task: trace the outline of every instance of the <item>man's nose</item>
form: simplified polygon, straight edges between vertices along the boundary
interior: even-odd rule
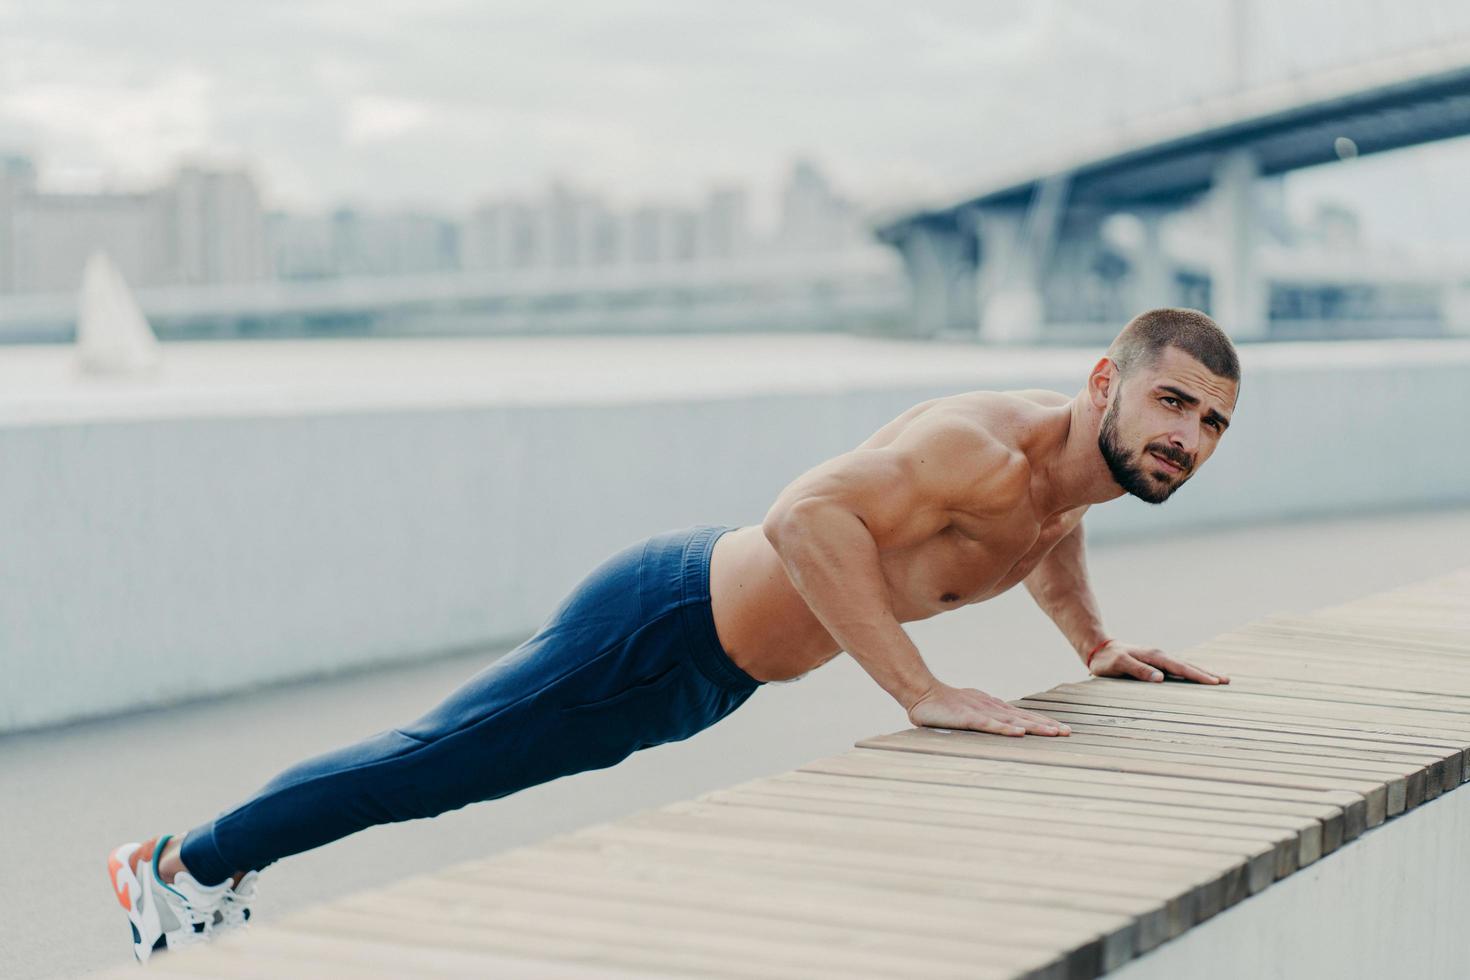
[[[1174,447],[1189,455],[1192,461],[1198,446],[1198,432],[1191,428],[1179,428],[1170,434],[1170,440]]]

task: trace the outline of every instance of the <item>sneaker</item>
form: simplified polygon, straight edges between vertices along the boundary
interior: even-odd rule
[[[224,893],[214,927],[215,934],[249,924],[251,913],[251,906],[257,894],[258,871],[252,870],[243,875],[240,881]]]
[[[164,882],[157,871],[158,859],[171,836],[165,835],[144,842],[123,844],[111,853],[108,864],[112,887],[119,902],[127,912],[132,930],[135,958],[145,963],[155,950],[178,948],[209,940],[215,920],[222,916],[220,908],[223,897],[230,887],[229,880],[214,886],[202,885],[186,871],[180,871],[171,883]]]

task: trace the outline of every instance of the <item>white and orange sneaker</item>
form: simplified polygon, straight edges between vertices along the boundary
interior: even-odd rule
[[[231,892],[230,880],[213,886],[202,885],[186,871],[180,871],[171,883],[164,882],[158,872],[158,859],[171,835],[163,835],[144,842],[124,844],[113,850],[108,861],[109,876],[118,901],[127,912],[132,928],[135,957],[145,963],[155,950],[192,945],[212,938],[216,924],[223,922],[227,893]],[[241,916],[241,905],[235,905],[233,915],[242,922],[248,918],[248,905]]]

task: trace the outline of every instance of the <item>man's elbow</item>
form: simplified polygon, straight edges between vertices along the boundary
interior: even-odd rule
[[[766,516],[762,524],[762,530],[767,540],[779,553],[783,543],[789,536],[793,525],[797,519],[797,506],[790,504],[773,506]]]

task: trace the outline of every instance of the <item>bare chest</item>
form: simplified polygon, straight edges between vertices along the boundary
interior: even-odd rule
[[[897,618],[901,621],[919,620],[953,608],[986,600],[1007,591],[1026,577],[1066,534],[1070,533],[1081,519],[1084,507],[1041,521],[1018,518],[1005,522],[979,521],[956,523],[913,547],[881,553],[880,562]]]

